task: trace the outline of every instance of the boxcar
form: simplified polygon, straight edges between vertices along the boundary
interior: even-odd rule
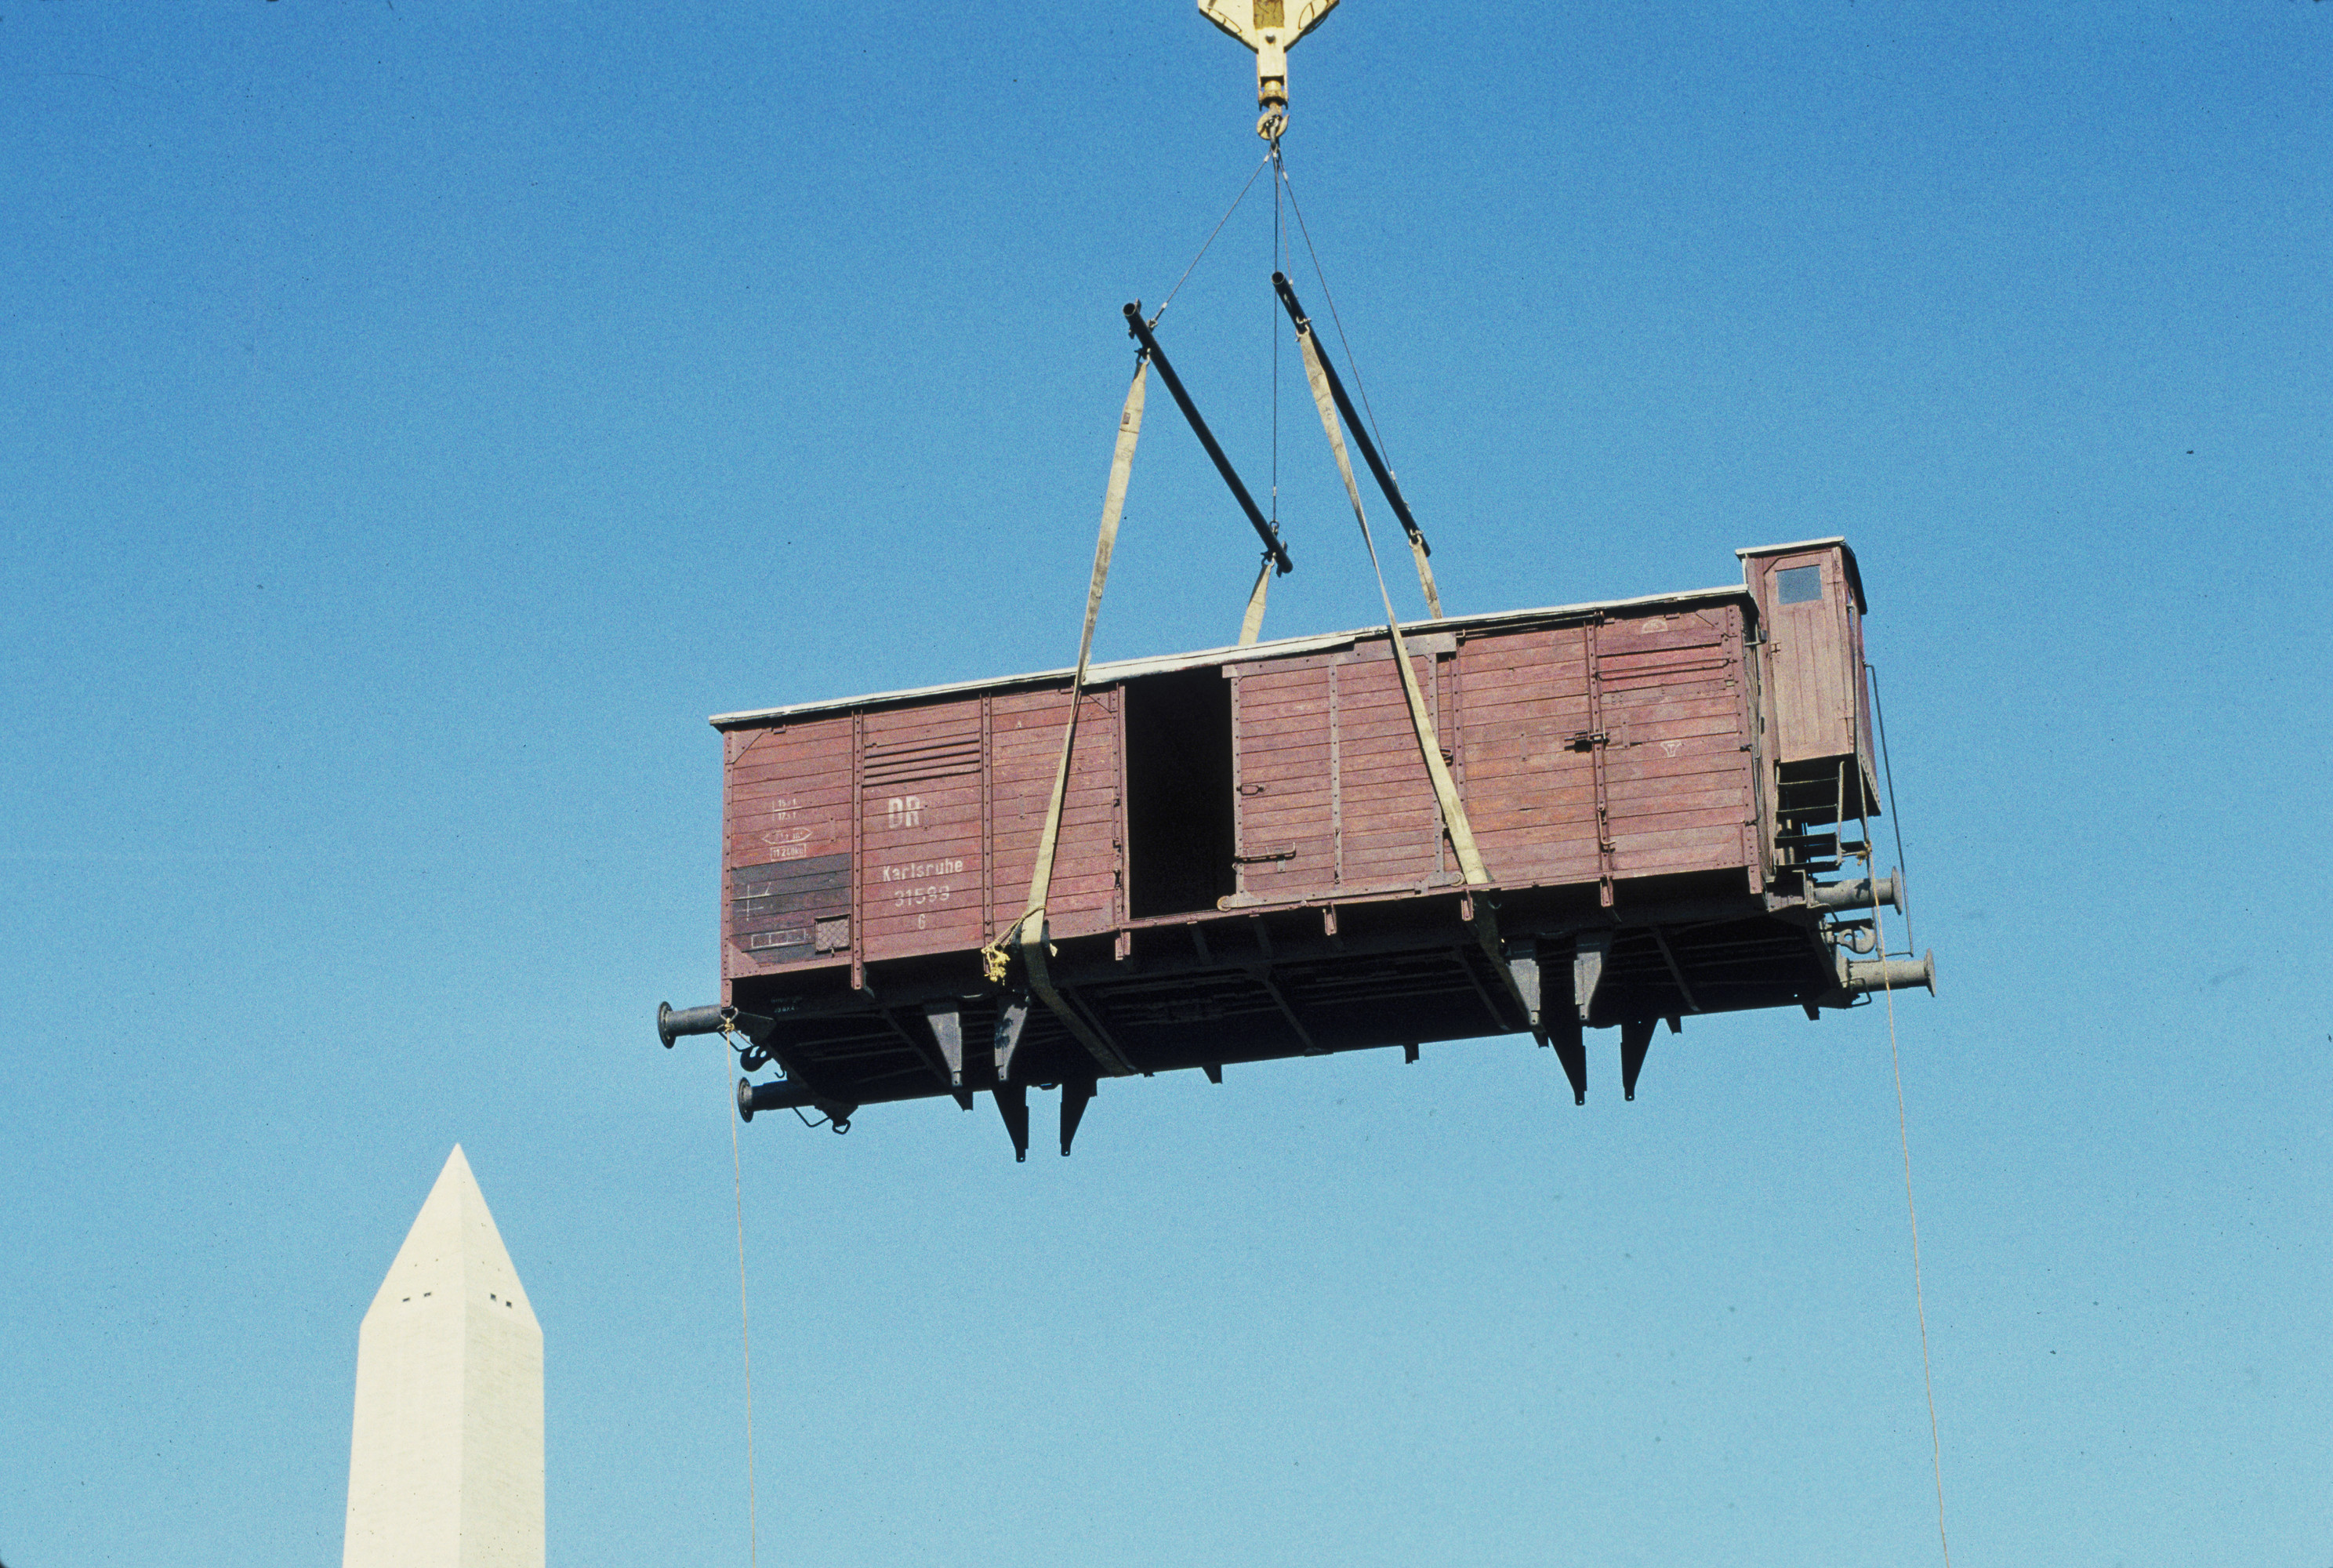
[[[1416,675],[1491,881],[1468,887],[1458,871],[1383,628],[1094,666],[1083,691],[1048,904],[1053,996],[1080,1030],[1013,976],[991,984],[980,952],[1022,916],[1069,713],[1069,670],[724,715],[712,721],[725,741],[721,1007],[666,1015],[665,1040],[725,1021],[749,1038],[748,1067],[777,1063],[784,1078],[739,1088],[743,1110],[819,1106],[840,1121],[865,1103],[990,1090],[1024,1146],[1023,1083],[1064,1084],[1064,1146],[1097,1077],[1397,1045],[1530,1031],[1559,1050],[1577,1095],[1585,1094],[1581,1030],[1618,1026],[1630,1094],[1656,1022],[1740,1008],[1845,1006],[1876,986],[1933,980],[1926,965],[1868,957],[1871,900],[1898,898],[1849,829],[1877,813],[1858,565],[1844,540],[1833,538],[1740,551],[1742,584],[1607,602],[1453,617],[1403,629]]]

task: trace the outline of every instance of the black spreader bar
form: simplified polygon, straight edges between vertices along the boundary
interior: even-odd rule
[[[1315,347],[1331,393],[1348,430],[1359,448],[1367,465],[1407,533],[1417,541],[1429,556],[1431,552],[1394,477],[1382,460],[1325,351],[1321,350],[1316,334]],[[1272,281],[1299,333],[1310,332],[1312,328],[1284,274],[1275,272]]]
[[[1293,572],[1292,562],[1276,530],[1261,511],[1219,446],[1144,320],[1138,302],[1123,307],[1130,332],[1159,371],[1162,380],[1260,537],[1276,566],[1276,575]]]

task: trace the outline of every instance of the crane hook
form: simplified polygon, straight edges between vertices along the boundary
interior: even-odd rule
[[[1258,136],[1276,145],[1287,124],[1287,51],[1320,23],[1339,0],[1197,0],[1198,9],[1217,27],[1255,52],[1260,116],[1256,126]],[[1291,10],[1296,14],[1292,25],[1287,19]]]

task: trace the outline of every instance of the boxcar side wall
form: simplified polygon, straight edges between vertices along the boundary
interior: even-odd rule
[[[983,702],[972,699],[866,713],[860,719],[860,927],[856,951],[863,961],[894,958],[936,949],[978,948],[985,938],[980,892],[984,875],[987,755]]]
[[[1095,1074],[1224,1064],[1538,1030],[1584,1093],[1574,1027],[1621,1027],[1625,1073],[1633,1075],[1656,1020],[1752,1008],[1834,1008],[1923,967],[1849,957],[1818,879],[1852,873],[1854,818],[1871,803],[1872,736],[1858,564],[1842,539],[1817,539],[1742,550],[1745,585],[1418,624],[1404,630],[1432,745],[1446,759],[1492,883],[1501,946],[1483,947],[1482,899],[1465,889],[1386,630],[1359,630],[1096,667],[1080,698],[1047,900],[1054,947],[1045,970],[984,981],[978,951],[1022,914],[1071,708],[1066,670],[724,717],[723,997],[751,1015],[747,1071],[774,1062],[786,1080],[740,1090],[749,1111],[814,1105],[840,1121],[861,1104],[994,1090],[1017,1148],[1026,1148],[1023,1086],[1062,1086],[1063,1150]],[[1536,975],[1542,1009],[1524,1010]]]
[[[1743,867],[1754,891],[1764,880],[1756,768],[1756,696],[1745,659],[1743,618],[1738,606],[1723,605],[1464,640],[1459,660],[1465,720],[1465,799],[1489,871],[1504,886],[1598,883],[1606,890],[1627,878]]]
[[[1414,669],[1493,880],[1508,889],[1595,886],[1608,905],[1628,880],[1732,871],[1755,893],[1768,881],[1771,824],[1762,821],[1757,678],[1747,664],[1747,607],[1714,600],[1409,637]],[[724,981],[811,967],[971,953],[1021,916],[1060,755],[1067,687],[1015,685],[729,729],[725,743]],[[1358,635],[1348,645],[1274,657],[1227,657],[1233,838],[1227,910],[1250,910],[1455,886],[1460,880],[1386,638]],[[1112,683],[1085,692],[1047,903],[1057,939],[1128,928],[1126,690]]]
[[[1596,643],[1613,875],[1627,878],[1740,866],[1752,871],[1751,890],[1759,890],[1754,719],[1739,608],[1725,606],[1617,620],[1591,630]]]
[[[1047,908],[1049,926],[1059,938],[1090,935],[1109,929],[1121,919],[1121,780],[1118,692],[1111,688],[1083,693]],[[990,929],[1004,930],[1022,915],[1058,765],[1069,699],[1064,687],[1000,693],[993,700],[994,821],[991,838],[996,870],[993,883]]]
[[[1301,657],[1234,662],[1224,670],[1232,686],[1238,890],[1226,906],[1235,908],[1331,898],[1340,893],[1434,886],[1455,880],[1436,803],[1387,639],[1358,639],[1349,648]],[[1444,748],[1453,746],[1453,727],[1444,717],[1455,640],[1430,634],[1408,639],[1415,675]]]
[[[725,734],[723,959],[724,995],[731,979],[829,964],[872,962],[977,948],[1022,915],[1058,765],[1067,685],[888,707],[731,731]],[[1059,937],[1106,931],[1123,920],[1119,694],[1108,688],[1085,693],[1049,896],[1050,924]]]
[[[848,949],[853,885],[851,718],[836,716],[773,730],[735,731],[725,736],[726,785],[723,981]]]
[[[1547,885],[1595,883],[1604,870],[1596,822],[1598,771],[1594,751],[1582,741],[1592,730],[1585,629],[1577,625],[1464,639],[1456,659],[1464,710],[1464,798],[1477,841],[1493,875],[1503,883]]]
[[[1436,886],[1462,880],[1445,842],[1440,810],[1420,750],[1389,640],[1372,639],[1357,644],[1335,669],[1339,700],[1339,781],[1342,820],[1343,885],[1365,890]],[[1458,772],[1459,738],[1446,692],[1455,642],[1449,635],[1408,637],[1413,669],[1440,746]]]
[[[1293,901],[1328,895],[1337,888],[1339,854],[1338,773],[1332,755],[1336,653],[1279,660],[1266,659],[1228,666],[1234,754],[1235,905]]]

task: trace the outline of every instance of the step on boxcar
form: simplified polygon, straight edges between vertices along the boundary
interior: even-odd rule
[[[1742,550],[1743,584],[1609,602],[1450,618],[1403,629],[1414,669],[1492,884],[1463,882],[1382,628],[1092,667],[1082,697],[1048,905],[1053,992],[1084,1027],[1075,1032],[1015,974],[990,984],[980,952],[1022,916],[1060,753],[1070,682],[1066,670],[725,716],[722,1004],[658,1017],[663,1039],[727,1027],[745,1039],[748,1071],[775,1063],[784,1078],[739,1086],[740,1111],[817,1107],[840,1126],[866,1103],[992,1090],[1017,1149],[1026,1150],[1025,1084],[1061,1085],[1063,1152],[1099,1077],[1397,1045],[1530,1031],[1558,1050],[1578,1099],[1586,1092],[1582,1030],[1618,1026],[1629,1097],[1657,1022],[1745,1008],[1844,1006],[1881,986],[1934,985],[1931,962],[1875,955],[1873,900],[1902,906],[1897,877],[1871,880],[1867,822],[1878,812],[1863,649],[1864,594],[1854,553],[1838,538]]]

